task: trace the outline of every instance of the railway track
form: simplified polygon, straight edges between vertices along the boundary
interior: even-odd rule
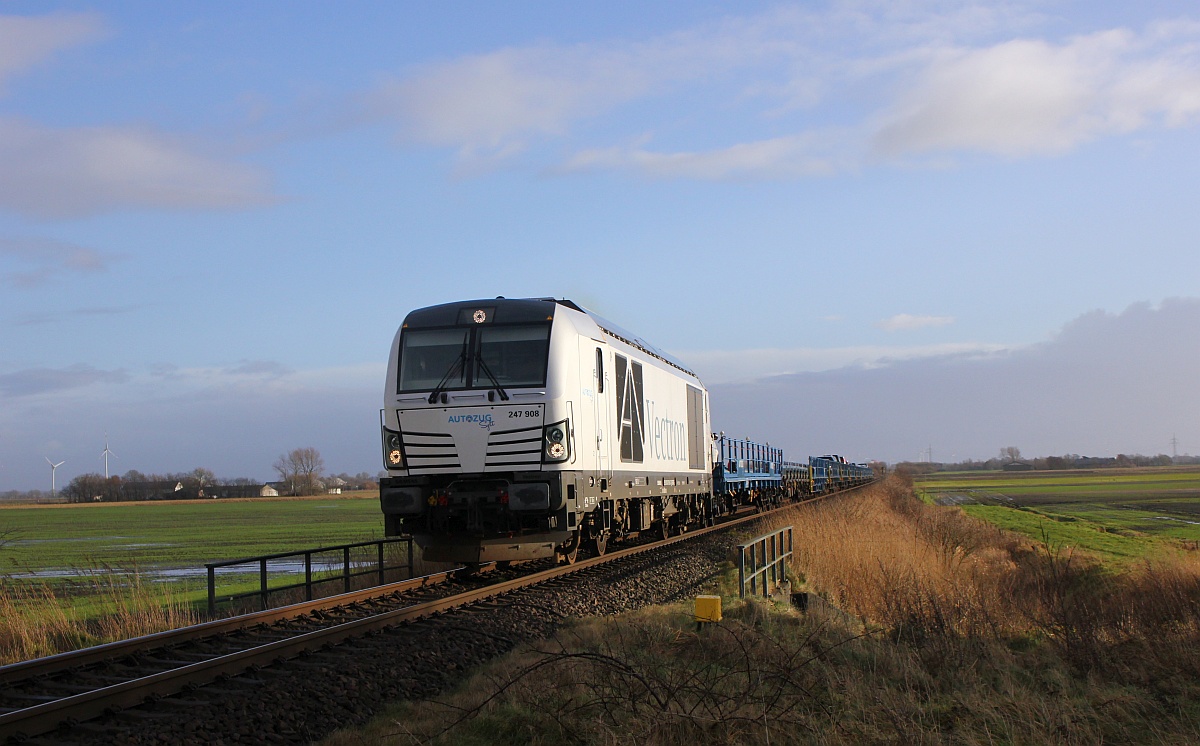
[[[352,640],[361,640],[374,633],[435,618],[451,610],[484,605],[524,589],[549,584],[614,563],[638,563],[636,558],[669,550],[673,545],[764,518],[765,513],[753,513],[728,519],[711,528],[691,530],[681,536],[616,551],[567,566],[489,572],[466,576],[460,571],[451,571],[306,603],[241,616],[7,666],[0,667],[0,742],[20,742],[49,734],[54,738],[88,733],[87,721],[132,710],[180,693],[196,691],[251,671],[266,671]]]

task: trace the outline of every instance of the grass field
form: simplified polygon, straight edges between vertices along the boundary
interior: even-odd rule
[[[280,553],[382,538],[382,519],[375,491],[336,497],[154,502],[7,507],[0,509],[0,576],[11,582],[51,585],[53,594],[85,616],[91,616],[95,598],[109,594],[96,592],[125,576],[140,575],[139,581],[168,583],[181,598],[200,605],[207,597],[204,564],[267,554]],[[254,591],[259,586],[256,565],[221,571],[217,581],[217,595]],[[272,588],[303,580],[302,567],[293,562],[273,561],[269,568]],[[341,551],[314,556],[314,568],[323,561],[341,566]],[[360,549],[351,554],[354,561],[370,561],[370,552]]]
[[[101,566],[148,569],[202,567],[204,563],[319,546],[382,538],[382,520],[376,491],[332,498],[224,500],[0,507],[0,535],[7,536],[7,542],[0,550],[0,573],[13,574]]]
[[[986,472],[934,473],[916,480],[916,487],[924,499],[937,504],[961,506],[966,512],[1002,527],[1051,544],[1079,548],[1123,564],[1182,546],[1194,549],[1200,541],[1200,468],[1154,468],[1039,472]]]
[[[196,621],[207,605],[206,563],[380,539],[384,529],[376,491],[333,497],[189,501],[101,504],[8,506],[0,508],[0,664],[166,629]],[[259,589],[256,565],[217,575],[217,598]],[[276,589],[303,580],[302,563],[271,562],[269,587]],[[314,556],[314,580],[332,577],[341,571],[341,551]],[[405,562],[407,547],[391,549],[385,561],[392,566]],[[271,596],[275,604],[303,600],[302,590]],[[354,550],[351,560],[374,563],[374,551]],[[318,586],[318,595],[340,592],[341,580]],[[338,570],[321,570],[322,560],[337,566]],[[357,588],[376,576],[356,581]]]

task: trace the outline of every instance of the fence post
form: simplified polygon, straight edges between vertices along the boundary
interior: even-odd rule
[[[751,595],[769,596],[772,584],[780,585],[786,577],[786,568],[784,564],[792,555],[793,542],[792,527],[788,526],[777,531],[755,538],[748,543],[738,546],[739,556],[739,594],[744,599],[748,590]]]
[[[380,540],[376,546],[379,550],[379,585],[383,585],[384,581],[383,562],[383,540]]]
[[[746,548],[741,546],[739,553],[739,578],[742,582],[740,584],[740,596],[744,598],[745,596],[745,586],[744,582],[746,566]]]
[[[312,576],[312,552],[307,550],[304,554],[305,560],[305,581],[306,601],[313,601]]]
[[[350,546],[343,546],[343,553],[344,564],[343,571],[343,581],[344,592],[349,593],[351,589],[350,572]]]
[[[260,560],[260,603],[262,611],[268,609],[268,595],[267,562],[265,558]]]
[[[207,565],[208,601],[208,612],[210,616],[215,615],[215,567],[211,564]]]

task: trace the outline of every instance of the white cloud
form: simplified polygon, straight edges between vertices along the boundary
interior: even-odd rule
[[[911,315],[913,314],[902,313],[877,322],[875,326],[885,331],[909,331],[927,327],[933,327],[951,325],[955,318],[947,316]]]
[[[705,84],[729,70],[770,61],[793,59],[803,53],[789,29],[801,25],[795,14],[777,12],[751,18],[734,18],[641,41],[569,45],[543,44],[520,48],[509,48],[416,67],[381,85],[364,98],[369,117],[398,120],[405,138],[457,149],[462,158],[503,159],[524,151],[532,141],[567,135],[575,124],[639,99],[670,94],[685,86]],[[784,86],[792,97],[802,88],[810,98],[814,93],[793,80]],[[753,96],[760,84],[750,82],[744,90]]]
[[[20,288],[29,288],[43,285],[52,277],[64,272],[77,273],[97,273],[106,271],[117,257],[87,247],[46,239],[26,239],[0,238],[0,262],[7,261],[24,265],[24,269],[0,273],[0,279],[6,284]]]
[[[423,142],[461,147],[466,151],[513,152],[522,148],[521,141],[529,136],[562,134],[572,121],[641,92],[646,83],[628,70],[611,70],[602,75],[602,62],[582,49],[534,48],[530,49],[509,49],[424,67],[409,77],[384,84],[373,96],[372,105],[400,117],[407,135]]]
[[[68,367],[59,369],[43,368],[24,369],[0,375],[0,393],[12,398],[57,393],[100,385],[123,384],[129,380],[129,376],[124,370],[104,371],[85,364],[76,364]]]
[[[837,148],[829,146],[838,139],[836,135],[810,133],[736,145],[726,148],[704,152],[657,153],[638,148],[615,148],[579,152],[568,160],[564,167],[567,171],[598,169],[635,171],[655,178],[683,178],[714,181],[750,179],[772,179],[830,175],[847,169],[844,159],[836,155]]]
[[[1194,122],[1200,109],[1200,57],[1187,46],[1170,47],[1155,43],[1164,36],[1159,32],[1139,36],[1127,30],[1118,29],[1075,38],[1061,45],[1035,39],[1014,40],[981,49],[953,49],[939,52],[933,62],[916,76],[888,112],[873,142],[878,150],[889,156],[937,151],[977,151],[1013,156],[1062,152],[1099,136],[1129,132],[1149,126],[1155,118],[1172,127]]]
[[[1020,3],[885,3],[837,2],[822,10],[788,8],[714,23],[640,41],[508,48],[414,68],[367,96],[372,115],[398,121],[406,138],[456,149],[461,161],[490,166],[511,159],[550,139],[566,140],[568,152],[560,171],[619,170],[660,178],[714,180],[807,178],[852,171],[868,163],[903,163],[915,156],[970,152],[1016,157],[1059,154],[1090,140],[1160,126],[1189,126],[1200,116],[1200,25],[1189,21],[1153,22],[1142,31],[1116,28],[1062,40],[1037,35],[1046,20]],[[613,145],[639,137],[638,144]]]
[[[946,343],[942,344],[914,346],[860,346],[829,348],[761,348],[757,349],[672,351],[673,356],[686,362],[707,385],[766,379],[773,376],[830,370],[849,366],[866,369],[887,365],[899,360],[952,357],[967,359],[991,355],[1008,349],[1002,345],[983,343]]]
[[[105,127],[53,129],[11,119],[0,119],[0,207],[41,218],[73,217],[107,210],[127,208],[186,209],[225,209],[255,207],[274,202],[266,176],[260,169],[212,157],[175,139],[146,129]]]
[[[98,15],[87,13],[64,13],[38,17],[0,16],[0,90],[11,77],[48,59],[58,52],[101,37],[104,33],[104,24]]]

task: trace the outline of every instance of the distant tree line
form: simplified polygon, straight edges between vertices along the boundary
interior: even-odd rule
[[[333,492],[366,490],[378,488],[377,477],[367,472],[351,475],[344,473],[325,475],[323,459],[316,448],[299,448],[280,456],[274,466],[280,481],[267,483],[249,478],[219,478],[209,469],[201,467],[185,473],[147,474],[133,469],[119,476],[105,477],[97,472],[77,475],[55,495],[58,499],[73,503],[192,499],[243,498],[279,495],[312,495]],[[13,491],[0,493],[0,501],[44,502],[52,499],[49,490]]]
[[[1038,470],[1101,469],[1108,468],[1157,467],[1176,465],[1200,465],[1200,456],[1171,456],[1163,454],[1152,456],[1119,454],[1115,457],[1097,457],[1072,454],[1021,459],[1019,448],[1005,446],[998,457],[986,460],[966,460],[952,463],[930,462],[903,462],[896,464],[896,468],[915,474],[942,471],[973,471],[1000,470],[1015,464],[1026,464],[1030,468]]]

